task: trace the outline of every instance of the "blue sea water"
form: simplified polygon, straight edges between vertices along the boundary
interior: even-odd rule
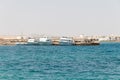
[[[0,80],[120,80],[120,43],[102,43],[101,45],[95,46],[21,46],[0,46]]]

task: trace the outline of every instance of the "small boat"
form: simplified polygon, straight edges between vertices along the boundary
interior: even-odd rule
[[[39,38],[38,44],[41,45],[51,45],[52,44],[51,40],[47,37],[43,37]]]
[[[37,45],[38,44],[38,40],[34,39],[28,39],[27,44],[33,45]]]
[[[68,37],[61,37],[60,40],[60,44],[58,45],[64,45],[62,46],[67,45],[72,45],[73,43],[73,39]]]

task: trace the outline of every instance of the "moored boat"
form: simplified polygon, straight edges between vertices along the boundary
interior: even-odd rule
[[[39,42],[35,39],[31,38],[32,39],[28,39],[27,44],[32,45],[37,45],[38,43]]]
[[[51,45],[52,44],[51,39],[50,39],[47,37],[42,37],[40,38],[39,39],[39,43],[38,41],[39,45]]]
[[[60,44],[58,45],[64,45],[62,46],[67,45],[72,45],[73,43],[73,42],[72,38],[66,37],[61,37],[60,40]]]

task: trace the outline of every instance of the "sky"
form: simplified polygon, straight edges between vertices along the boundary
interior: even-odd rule
[[[28,34],[37,34],[56,35],[65,35],[63,36],[72,35],[82,35],[80,34],[89,35],[104,35],[113,34],[120,35],[120,0],[0,0],[0,35],[5,35]]]

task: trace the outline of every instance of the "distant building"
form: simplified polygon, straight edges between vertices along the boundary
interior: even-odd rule
[[[0,36],[1,39],[7,39],[11,40],[18,39],[26,39],[28,37],[22,36],[16,36],[4,35],[5,36]]]

